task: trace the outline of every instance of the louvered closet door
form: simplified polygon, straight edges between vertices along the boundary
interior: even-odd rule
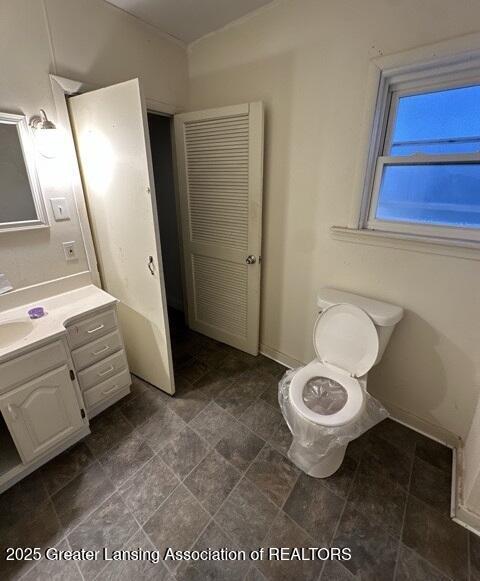
[[[251,103],[237,106],[182,114],[175,117],[175,130],[182,229],[182,240],[188,307],[189,327],[206,335],[253,354],[258,354],[259,330],[261,226],[263,153],[263,103]]]

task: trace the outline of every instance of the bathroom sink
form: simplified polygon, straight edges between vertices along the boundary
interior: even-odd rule
[[[8,347],[9,345],[26,337],[33,331],[33,323],[29,321],[7,321],[5,322],[0,322],[0,348]]]

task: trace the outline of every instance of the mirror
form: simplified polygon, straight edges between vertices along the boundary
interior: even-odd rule
[[[4,113],[0,113],[0,231],[48,227],[47,216],[35,165],[35,155],[31,135],[25,116]]]

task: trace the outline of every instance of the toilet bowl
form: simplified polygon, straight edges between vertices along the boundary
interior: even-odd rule
[[[283,392],[284,399],[283,406],[280,392],[280,404],[294,438],[289,451],[289,458],[309,475],[322,478],[330,476],[341,466],[348,443],[388,415],[383,407],[367,393],[367,373],[380,359],[395,325],[404,314],[400,307],[332,289],[325,289],[320,293],[318,302],[322,309],[314,325],[313,342],[317,358],[297,371],[289,378],[288,389]]]

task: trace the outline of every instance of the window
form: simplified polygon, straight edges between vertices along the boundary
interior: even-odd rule
[[[446,75],[434,76],[430,69],[405,82],[385,81],[382,94],[382,86],[378,97],[376,131],[372,144],[373,152],[370,157],[370,170],[367,174],[366,193],[368,201],[363,224],[368,229],[403,233],[480,241],[480,74],[474,79],[463,80]]]

